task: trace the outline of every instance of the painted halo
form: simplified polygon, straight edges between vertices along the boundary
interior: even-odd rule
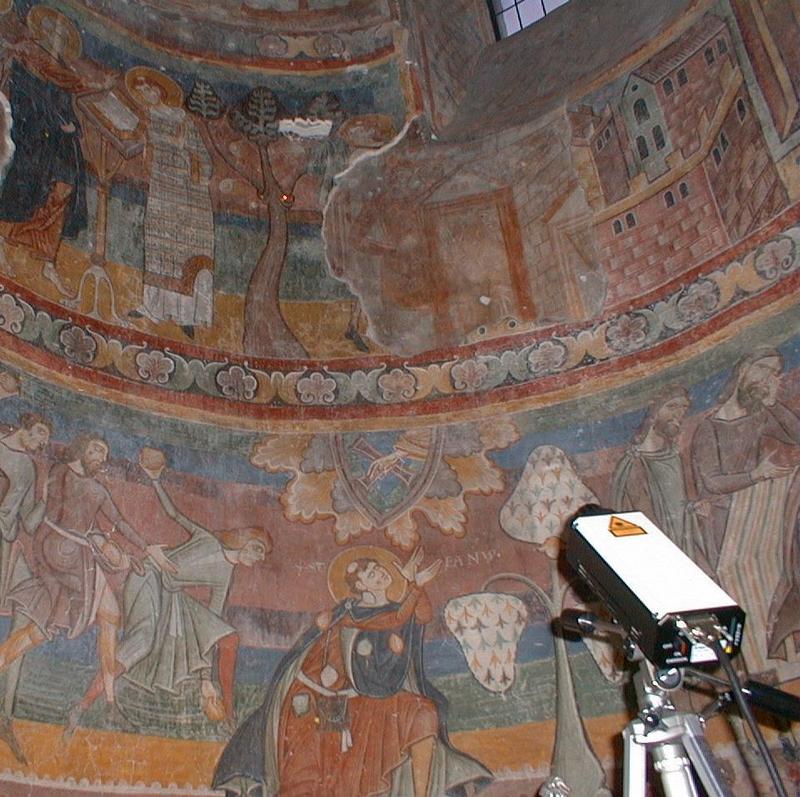
[[[386,569],[392,577],[392,582],[387,591],[387,597],[394,602],[402,601],[408,584],[396,566],[402,564],[394,553],[385,549],[374,546],[356,546],[340,553],[331,562],[328,569],[328,587],[332,596],[337,603],[353,595],[345,578],[348,566],[357,559],[372,559]]]
[[[128,94],[139,105],[144,105],[142,98],[135,84],[141,79],[156,85],[162,90],[164,97],[164,104],[170,107],[180,107],[183,102],[183,92],[181,88],[173,79],[158,71],[145,66],[137,66],[128,70],[125,75],[125,83]]]
[[[35,5],[30,10],[27,16],[26,21],[33,39],[44,47],[49,52],[62,57],[67,61],[77,59],[82,54],[82,42],[79,30],[70,19],[60,12],[52,8],[41,5]]]

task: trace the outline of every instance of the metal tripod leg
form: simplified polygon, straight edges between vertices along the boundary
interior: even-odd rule
[[[727,784],[721,769],[706,739],[702,723],[696,715],[690,714],[679,715],[684,727],[683,743],[689,757],[700,780],[710,797],[733,797],[733,793]]]
[[[659,727],[646,733],[645,723],[640,719],[633,720],[623,731],[624,749],[624,797],[645,797],[647,772],[647,751],[651,753],[655,771],[659,774],[666,797],[698,797],[693,771],[697,776],[710,797],[733,797],[706,741],[701,723],[696,716],[676,713],[662,716]]]
[[[644,724],[639,720],[634,720],[623,729],[624,759],[624,784],[623,797],[645,797],[647,766],[647,746],[636,740],[644,730]]]

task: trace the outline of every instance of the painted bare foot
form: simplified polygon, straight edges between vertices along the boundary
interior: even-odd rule
[[[225,713],[222,701],[218,691],[212,681],[206,678],[201,678],[201,708],[208,719],[213,722],[222,722],[225,718]]]
[[[21,746],[14,732],[11,719],[8,717],[0,717],[0,740],[7,745],[19,763],[26,765],[28,763]]]
[[[57,271],[54,263],[50,261],[46,261],[44,264],[42,273],[43,277],[52,283],[62,295],[71,298],[73,298],[71,293],[66,288]]]
[[[67,723],[62,733],[62,741],[66,743],[71,740],[79,724],[84,712],[83,706],[79,703],[72,707],[69,712],[68,715]]]

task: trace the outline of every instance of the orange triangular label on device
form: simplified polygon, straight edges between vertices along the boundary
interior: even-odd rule
[[[611,515],[609,526],[609,530],[615,537],[622,537],[639,535],[643,535],[647,533],[643,528],[619,517]]]

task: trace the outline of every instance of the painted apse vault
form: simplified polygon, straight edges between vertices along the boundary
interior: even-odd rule
[[[553,637],[550,622],[565,607],[591,603],[559,562],[563,521],[585,502],[642,509],[746,607],[749,620],[742,658],[750,673],[796,692],[800,683],[797,589],[800,434],[800,86],[800,4],[783,0],[574,0],[528,30],[496,44],[483,0],[218,0],[214,2],[16,1],[0,8],[3,182],[0,188],[0,790],[5,794],[485,795],[519,797],[561,777],[577,796],[618,791],[617,737],[628,718],[624,672],[614,647]],[[738,725],[713,719],[708,732],[738,795],[770,791]],[[800,750],[790,728],[769,728],[781,770],[800,787]]]

